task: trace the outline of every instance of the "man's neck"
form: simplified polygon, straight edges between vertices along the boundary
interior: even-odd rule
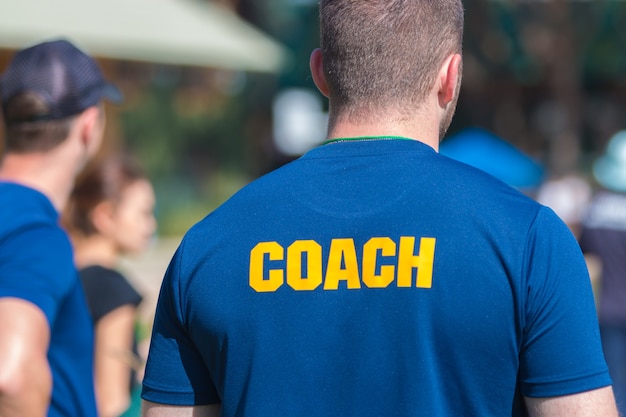
[[[399,121],[392,118],[373,122],[355,122],[339,119],[333,120],[330,125],[327,140],[336,139],[338,138],[384,136],[404,137],[422,142],[430,146],[435,150],[439,150],[439,126],[435,123],[416,119],[409,121]]]
[[[37,190],[41,192],[48,197],[57,211],[61,211],[65,205],[74,184],[74,173],[72,169],[67,167],[67,163],[55,164],[51,161],[50,155],[46,154],[14,154],[8,153],[4,158],[0,167],[0,180],[5,181],[9,181],[21,184]]]

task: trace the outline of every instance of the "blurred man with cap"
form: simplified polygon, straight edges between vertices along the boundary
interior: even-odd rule
[[[583,222],[583,226],[579,240],[582,250],[588,255],[592,255],[599,263],[601,272],[597,289],[598,313],[603,350],[613,382],[615,396],[621,412],[626,414],[626,129],[612,136],[603,155],[594,162],[593,169],[594,178],[602,188],[595,193]]]
[[[4,153],[0,165],[0,214],[3,220],[0,226],[0,416],[65,416],[88,417],[97,416],[93,383],[93,331],[83,292],[73,262],[72,250],[68,238],[58,224],[58,216],[72,189],[76,176],[98,150],[102,141],[105,121],[102,101],[106,99],[116,102],[122,99],[119,91],[104,79],[95,61],[66,40],[56,40],[35,45],[18,52],[0,78],[0,93],[5,131]]]

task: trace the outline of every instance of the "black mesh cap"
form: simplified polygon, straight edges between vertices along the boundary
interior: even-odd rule
[[[49,111],[45,114],[33,115],[33,120],[50,120],[65,118],[79,113],[89,107],[97,104],[103,99],[107,99],[113,102],[121,102],[122,96],[118,88],[104,79],[100,69],[94,59],[84,53],[66,40],[56,40],[38,44],[16,53],[8,67],[0,79],[0,94],[3,106],[6,110],[6,105],[12,98],[21,93],[32,92],[40,96],[49,106]],[[14,120],[9,122],[32,121],[32,120]]]

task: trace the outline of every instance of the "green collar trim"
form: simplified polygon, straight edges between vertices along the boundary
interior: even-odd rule
[[[361,137],[337,138],[326,140],[323,145],[332,143],[343,142],[365,141],[386,140],[414,140],[406,137],[396,136],[363,136]]]

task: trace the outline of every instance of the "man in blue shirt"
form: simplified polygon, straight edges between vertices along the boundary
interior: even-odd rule
[[[93,380],[93,331],[82,288],[73,261],[72,249],[68,238],[58,223],[59,214],[73,187],[75,177],[101,146],[104,126],[103,99],[120,100],[119,90],[104,80],[95,61],[66,40],[41,43],[18,52],[0,79],[0,92],[5,130],[4,154],[0,166],[0,213],[3,221],[0,225],[0,415],[4,417],[31,416],[97,417]]]
[[[168,269],[158,303],[143,389],[144,416],[419,416],[617,416],[611,384],[602,354],[590,283],[582,255],[573,236],[553,212],[483,172],[436,153],[454,112],[460,84],[463,9],[460,0],[370,0],[321,0],[321,50],[315,50],[310,58],[313,81],[330,102],[328,141],[297,160],[251,183],[187,232]]]

